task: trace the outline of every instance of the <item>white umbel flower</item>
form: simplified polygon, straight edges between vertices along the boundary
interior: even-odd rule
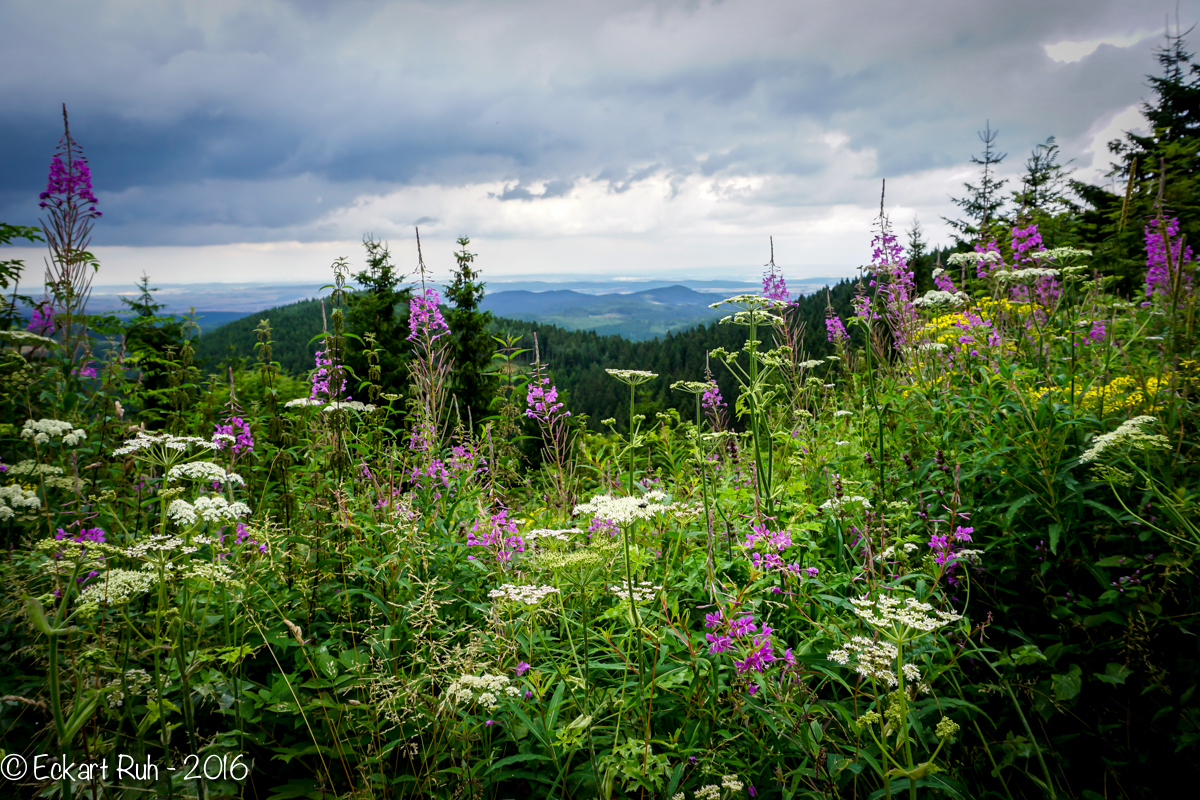
[[[511,681],[507,676],[488,674],[477,676],[469,674],[464,674],[450,685],[443,696],[443,705],[447,706],[457,703],[465,704],[478,702],[490,710],[498,705],[500,697],[512,697],[519,694],[519,690],[511,685]]]
[[[21,431],[22,438],[31,439],[37,444],[49,443],[52,439],[60,439],[64,445],[75,446],[87,438],[87,434],[83,429],[75,428],[71,423],[47,418],[37,420],[27,419]]]
[[[848,504],[859,504],[864,508],[868,509],[872,508],[870,501],[864,497],[856,495],[850,495],[839,498],[831,498],[820,505],[820,508],[827,511],[838,510]]]
[[[250,514],[250,509],[245,503],[238,501],[230,503],[220,496],[200,497],[192,504],[195,511],[200,518],[208,522],[233,522]]]
[[[1025,268],[1021,269],[1009,270],[996,273],[996,277],[1002,282],[1008,283],[1012,282],[1019,283],[1031,283],[1042,278],[1057,278],[1059,275],[1059,271],[1051,268]]]
[[[196,512],[192,505],[181,499],[175,499],[169,504],[167,514],[170,519],[178,525],[185,527],[195,524],[197,520]]]
[[[1120,446],[1139,451],[1169,448],[1170,443],[1166,436],[1159,434],[1148,434],[1143,431],[1143,427],[1157,422],[1156,418],[1143,415],[1127,420],[1115,430],[1095,437],[1092,441],[1089,449],[1080,456],[1080,463],[1088,463],[1096,461],[1106,450]]]
[[[115,605],[125,603],[136,597],[149,591],[154,587],[157,579],[153,572],[128,570],[115,568],[108,570],[101,576],[86,586],[81,594],[80,599],[82,603],[99,603],[104,602]]]
[[[658,491],[651,491],[640,497],[616,497],[606,494],[596,496],[586,503],[577,505],[572,512],[577,516],[581,515],[594,519],[606,519],[618,525],[625,525],[637,520],[648,519],[658,514],[668,511],[670,507],[660,502],[666,499],[666,495]]]
[[[167,482],[174,482],[184,480],[191,480],[203,482],[233,483],[239,485],[245,485],[244,479],[237,473],[229,472],[222,466],[210,461],[195,461],[172,466],[167,473]]]
[[[828,655],[829,660],[842,665],[848,665],[852,658],[857,672],[864,677],[882,681],[887,685],[893,687],[898,686],[898,679],[892,670],[899,651],[895,645],[886,641],[876,641],[860,636],[856,636]]]
[[[655,373],[641,370],[613,369],[605,369],[605,372],[620,381],[627,384],[635,386],[648,381],[659,376]]]
[[[949,256],[947,263],[954,266],[975,265],[982,263],[999,263],[1003,260],[1001,256],[998,252],[990,251],[982,253],[975,252],[965,253],[957,253]]]
[[[364,413],[369,413],[376,410],[376,406],[369,404],[365,404],[359,401],[342,401],[326,405],[324,411],[329,412],[351,410]]]
[[[490,598],[521,605],[532,606],[540,605],[549,595],[559,593],[559,589],[551,586],[516,585],[506,583],[497,589],[493,589],[489,593]]]
[[[17,484],[0,487],[0,520],[12,519],[18,510],[36,510],[41,508],[41,501],[36,491],[27,489]]]
[[[133,454],[143,450],[160,449],[167,451],[186,452],[194,447],[212,450],[215,446],[212,440],[189,436],[177,436],[169,434],[153,434],[143,431],[138,431],[134,438],[126,441],[123,446],[113,451],[116,456]]]
[[[738,775],[734,774],[728,774],[722,776],[722,787],[731,791],[732,792],[741,792],[744,788],[744,783],[738,779]]]
[[[962,619],[961,614],[939,610],[927,603],[923,603],[908,597],[902,602],[888,595],[881,595],[875,599],[866,596],[850,599],[855,614],[875,628],[893,631],[899,626],[929,632]]]
[[[1093,255],[1091,250],[1068,247],[1062,247],[1039,251],[1034,251],[1027,254],[1032,258],[1039,261],[1051,261],[1060,262],[1074,258],[1089,257]]]
[[[931,308],[942,307],[959,308],[969,303],[969,297],[963,292],[951,292],[939,290],[929,290],[921,297],[913,301],[913,306]]]
[[[528,543],[533,541],[549,539],[564,542],[569,541],[572,535],[585,533],[580,528],[564,529],[550,529],[540,528],[521,533],[522,538]]]
[[[646,602],[652,600],[655,596],[663,588],[647,582],[634,582],[631,587],[628,583],[609,586],[610,590],[614,595],[623,600],[629,600],[631,588],[634,602]]]

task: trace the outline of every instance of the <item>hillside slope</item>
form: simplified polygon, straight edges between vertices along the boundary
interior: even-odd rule
[[[683,330],[667,330],[661,337],[635,340],[631,337],[588,330],[575,330],[546,321],[497,317],[491,327],[493,333],[521,336],[520,345],[532,349],[536,333],[540,352],[564,400],[574,413],[587,415],[593,428],[616,408],[618,420],[626,414],[628,398],[622,387],[603,372],[607,368],[648,369],[661,377],[640,392],[648,411],[674,407],[691,414],[690,398],[668,390],[673,381],[702,379],[705,368],[705,354],[718,346],[737,351],[745,341],[745,329],[729,325],[720,325],[709,316],[706,324],[695,324]],[[300,375],[311,369],[319,343],[311,340],[323,330],[320,300],[307,300],[257,313],[200,336],[197,342],[197,354],[206,369],[214,371],[236,359],[254,359],[255,329],[261,319],[271,320],[274,357],[289,374]],[[824,293],[798,299],[792,313],[804,323],[803,350],[807,356],[819,358],[830,353],[823,322],[827,300]],[[639,293],[634,305],[667,308],[675,301],[690,309],[697,293],[685,287],[666,287]],[[853,284],[846,280],[830,289],[829,300],[842,319],[850,315]],[[541,292],[558,296],[547,299],[550,304],[561,301],[563,310],[578,298],[561,299],[563,294],[613,302],[608,308],[622,308],[615,300],[629,295],[609,295],[593,298],[574,292]],[[715,364],[711,367],[727,399],[736,395],[736,385],[724,366]],[[713,295],[700,295],[710,303]]]

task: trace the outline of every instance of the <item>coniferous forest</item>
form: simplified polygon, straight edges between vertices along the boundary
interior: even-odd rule
[[[974,180],[959,188],[953,241],[936,245],[889,220],[887,195],[872,231],[873,259],[857,279],[796,299],[772,262],[759,292],[720,300],[721,322],[640,343],[485,314],[487,256],[459,238],[452,279],[435,287],[419,261],[368,235],[361,271],[338,259],[323,297],[268,311],[199,336],[189,318],[165,313],[148,278],[119,315],[88,313],[88,286],[105,268],[88,248],[101,215],[80,131],[65,125],[42,197],[43,226],[0,226],[0,244],[41,243],[51,266],[44,298],[26,290],[37,279],[20,259],[0,260],[0,778],[4,797],[111,798],[1050,798],[1158,798],[1200,778],[1200,601],[1196,576],[1200,531],[1200,374],[1195,243],[1200,232],[1200,68],[1178,33],[1159,52],[1143,111],[1149,133],[1114,140],[1108,188],[1077,181],[1053,138],[1033,145],[1018,179],[1005,179],[997,131],[983,127]]]

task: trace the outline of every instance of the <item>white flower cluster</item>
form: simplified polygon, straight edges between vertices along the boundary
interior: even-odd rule
[[[28,490],[17,484],[0,487],[0,520],[8,520],[13,518],[17,510],[38,510],[41,506],[40,499],[35,490]]]
[[[698,800],[719,800],[721,792],[721,787],[715,784],[708,784],[695,791],[694,797]]]
[[[168,508],[168,517],[179,526],[189,526],[196,523],[197,519],[196,513],[192,505],[185,501],[180,499],[175,499],[170,504]]]
[[[821,509],[829,511],[839,510],[847,504],[855,503],[860,504],[867,509],[872,508],[870,501],[864,497],[856,495],[851,495],[840,498],[831,498],[820,505]]]
[[[327,412],[350,410],[366,413],[372,412],[376,410],[376,406],[372,404],[365,404],[359,401],[345,401],[332,403],[326,406],[324,410]]]
[[[919,352],[940,352],[948,349],[948,345],[941,342],[931,342],[918,345],[915,349]]]
[[[235,578],[233,570],[228,564],[220,563],[211,563],[200,561],[195,561],[189,565],[187,574],[204,582],[219,586],[237,589],[244,589],[244,584]]]
[[[877,559],[884,559],[897,557],[896,546],[888,546],[880,555]],[[911,542],[907,542],[902,545],[903,554],[907,555],[919,549],[917,544]]]
[[[798,366],[802,369],[813,369],[824,364],[826,362],[823,360],[806,360],[808,361],[801,362]]]
[[[229,503],[221,496],[202,496],[191,503],[178,499],[172,501],[168,508],[168,516],[179,526],[186,527],[196,523],[198,519],[208,522],[235,522],[238,518],[250,515],[250,509],[245,503],[238,501]]]
[[[990,251],[982,253],[975,252],[965,253],[958,253],[950,255],[947,262],[950,265],[961,267],[965,265],[976,265],[980,263],[999,263],[1003,260],[1001,256],[998,252]]]
[[[522,538],[528,543],[534,542],[540,539],[551,539],[565,542],[570,540],[571,535],[576,534],[581,534],[585,532],[578,528],[564,529],[542,529],[540,528],[521,533]]]
[[[200,437],[184,436],[177,436],[169,434],[152,434],[139,430],[134,438],[126,441],[123,446],[113,451],[113,454],[118,456],[131,454],[139,451],[156,447],[182,452],[187,452],[192,446],[208,449],[215,449],[214,442]]]
[[[737,774],[727,774],[722,776],[722,781],[721,786],[733,792],[741,792],[744,788],[744,783],[740,781]]]
[[[874,641],[857,635],[840,648],[829,653],[828,659],[842,665],[848,665],[853,657],[855,670],[864,677],[880,680],[892,688],[898,685],[898,679],[892,670],[899,651],[894,644],[884,641]]]
[[[323,401],[313,398],[298,398],[286,402],[284,405],[285,408],[290,408],[316,406],[323,405]]]
[[[246,503],[238,501],[229,504],[223,497],[216,496],[198,498],[193,505],[196,512],[202,519],[209,522],[236,521],[239,517],[250,516],[250,508]]]
[[[637,582],[632,585],[632,593],[634,602],[646,602],[653,599],[662,587],[654,585],[648,582]],[[623,600],[628,600],[630,596],[630,585],[627,583],[619,585],[612,585],[609,587],[613,594]]]
[[[85,587],[80,597],[82,603],[97,603],[120,604],[125,603],[137,596],[151,590],[156,582],[156,576],[151,572],[113,568],[108,570],[99,578]]]
[[[159,534],[153,534],[124,549],[126,557],[137,559],[141,559],[152,553],[156,554],[160,553],[167,554],[178,552],[185,554],[198,551],[195,546],[184,546],[184,540],[178,537]]]
[[[646,382],[654,378],[658,377],[657,373],[640,370],[614,369],[605,369],[607,373],[618,380],[629,385],[638,385]]]
[[[487,674],[479,676],[465,674],[451,684],[444,695],[446,703],[467,703],[476,702],[488,709],[493,709],[498,706],[500,696],[512,697],[519,694],[519,690],[513,686],[508,676]]]
[[[58,343],[53,339],[27,331],[19,330],[7,330],[5,331],[0,331],[0,337],[19,345],[35,344],[48,345],[55,345]]]
[[[782,317],[765,310],[756,309],[748,311],[740,311],[717,320],[719,324],[734,324],[748,326],[752,324],[767,325],[782,325],[784,321]]]
[[[157,691],[152,685],[152,678],[145,669],[130,669],[125,672],[124,679],[116,678],[109,681],[107,685],[111,687],[122,687],[135,695],[145,694],[151,702],[157,699]],[[121,689],[117,689],[109,693],[108,702],[109,707],[116,709],[122,707],[125,699],[125,692]]]
[[[930,308],[939,307],[947,307],[956,308],[966,305],[969,301],[968,295],[961,291],[953,292],[938,290],[929,290],[921,297],[913,300],[913,306]]]
[[[24,460],[9,468],[8,473],[15,476],[22,476],[26,475],[40,477],[46,487],[51,488],[69,490],[75,490],[77,485],[77,479],[63,476],[64,469],[52,465],[40,464],[32,460]]]
[[[930,604],[920,602],[912,598],[907,598],[902,602],[888,595],[881,595],[874,600],[866,596],[850,599],[856,614],[871,626],[878,628],[892,629],[898,625],[929,632],[962,619],[962,614],[934,609]]]
[[[245,485],[244,479],[237,473],[229,472],[222,466],[210,461],[195,461],[172,466],[168,471],[166,476],[168,483],[186,479],[204,482],[215,482],[222,483],[231,482],[238,485]]]
[[[833,413],[834,418],[848,416],[852,416],[854,412],[847,410],[838,410]]]
[[[1147,434],[1140,428],[1158,421],[1154,417],[1142,415],[1126,421],[1113,431],[1096,436],[1092,441],[1089,449],[1080,456],[1080,463],[1088,463],[1096,461],[1106,450],[1118,446],[1123,446],[1139,451],[1169,448],[1169,439],[1161,434]]]
[[[604,494],[593,497],[589,502],[575,506],[573,513],[595,519],[606,519],[618,525],[626,525],[636,520],[647,519],[669,510],[670,506],[660,502],[666,499],[666,495],[659,491],[651,491],[640,497],[614,497],[608,494]]]
[[[489,594],[489,598],[530,606],[537,606],[550,594],[559,593],[559,589],[551,586],[515,585],[505,583],[500,588],[491,590]]]
[[[45,464],[39,465],[35,460],[24,460],[12,466],[8,470],[9,475],[39,475],[43,476],[52,475],[61,475],[63,472],[63,468]]]
[[[83,429],[75,428],[70,422],[44,418],[39,420],[27,419],[21,432],[21,437],[27,439],[32,438],[36,444],[46,444],[53,438],[61,438],[64,445],[75,446],[87,438],[87,434]]]
[[[1021,269],[1008,270],[1000,272],[996,274],[999,280],[1004,282],[1031,283],[1041,278],[1056,278],[1060,275],[1058,270],[1049,268],[1025,268]]]
[[[1027,254],[1038,261],[1052,261],[1059,262],[1079,257],[1089,257],[1093,255],[1092,250],[1081,249],[1069,247],[1061,247],[1040,251],[1034,251]]]

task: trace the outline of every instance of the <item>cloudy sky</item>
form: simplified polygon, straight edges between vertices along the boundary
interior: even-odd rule
[[[1013,175],[1034,145],[1053,134],[1084,178],[1104,181],[1107,140],[1142,122],[1137,111],[1172,2],[1152,0],[939,0],[815,2],[811,0],[515,0],[411,2],[323,0],[0,0],[0,220],[35,225],[48,162],[61,133],[60,103],[67,103],[73,133],[90,160],[103,217],[95,227],[94,248],[105,264],[97,283],[120,283],[147,270],[158,282],[321,280],[338,254],[360,263],[363,233],[386,238],[402,266],[416,261],[412,227],[420,226],[427,262],[439,278],[449,271],[454,238],[469,235],[486,278],[534,275],[753,277],[775,236],[776,261],[795,277],[846,274],[866,259],[883,177],[891,218],[902,228],[917,218],[934,241],[947,239],[941,216],[955,214],[949,198],[976,176],[967,159],[980,148],[977,133],[989,119]],[[1177,7],[1184,28],[1200,19],[1200,0],[1185,0]]]

